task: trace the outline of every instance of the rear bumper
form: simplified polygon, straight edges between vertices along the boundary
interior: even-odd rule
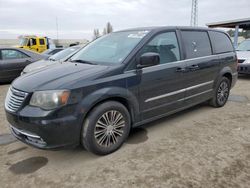
[[[250,64],[238,64],[238,73],[241,74],[250,74]]]
[[[50,120],[43,117],[40,118],[36,117],[24,117],[17,114],[6,111],[6,115],[7,119],[10,124],[10,128],[13,135],[19,140],[25,143],[41,149],[54,149],[64,147],[72,147],[80,144],[80,136],[81,124],[77,117],[71,116],[65,116],[61,118],[52,119]]]

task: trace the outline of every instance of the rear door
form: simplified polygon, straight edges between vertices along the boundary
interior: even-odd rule
[[[181,30],[181,35],[183,40],[183,44],[185,51],[186,66],[185,77],[186,92],[185,101],[185,105],[192,105],[196,103],[199,103],[209,98],[212,94],[214,81],[218,74],[219,70],[219,61],[216,55],[212,55],[212,49],[210,39],[207,31],[203,30]]]
[[[30,57],[27,55],[18,50],[10,49],[2,49],[0,52],[1,53],[0,68],[0,75],[2,79],[9,79],[18,77],[25,66],[30,63]]]
[[[150,52],[158,53],[160,56],[160,64],[154,66],[143,68],[140,73],[141,81],[139,86],[140,100],[140,109],[144,120],[163,115],[180,108],[183,107],[183,101],[179,101],[185,96],[185,79],[182,72],[186,65],[184,61],[180,61],[181,57],[179,43],[177,39],[176,30],[172,31],[168,31],[158,34],[151,39],[141,50],[138,55],[139,56],[145,53]]]

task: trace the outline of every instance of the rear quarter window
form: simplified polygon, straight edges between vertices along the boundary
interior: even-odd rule
[[[199,57],[208,56],[212,54],[212,51],[210,42],[208,34],[206,31],[181,31],[183,41],[185,49],[186,55],[186,59],[196,58]]]
[[[209,35],[211,40],[213,49],[215,54],[226,53],[226,52],[230,52],[234,51],[234,48],[231,41],[228,36],[224,33],[215,31],[209,31]]]

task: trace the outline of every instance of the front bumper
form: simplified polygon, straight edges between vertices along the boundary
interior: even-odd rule
[[[63,117],[53,116],[57,118],[51,118],[51,116],[46,117],[33,117],[29,116],[29,117],[23,115],[24,111],[21,116],[20,113],[14,113],[7,111],[6,112],[7,121],[10,123],[10,128],[12,133],[16,138],[25,143],[41,149],[54,149],[64,147],[70,147],[74,146],[79,145],[80,141],[81,121],[80,119],[72,115],[64,116]]]
[[[238,64],[238,73],[241,74],[250,74],[250,64]]]

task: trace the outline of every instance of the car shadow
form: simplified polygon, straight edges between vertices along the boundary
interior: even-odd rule
[[[250,80],[250,73],[249,75],[247,74],[239,74],[238,77],[238,79],[245,80]]]

